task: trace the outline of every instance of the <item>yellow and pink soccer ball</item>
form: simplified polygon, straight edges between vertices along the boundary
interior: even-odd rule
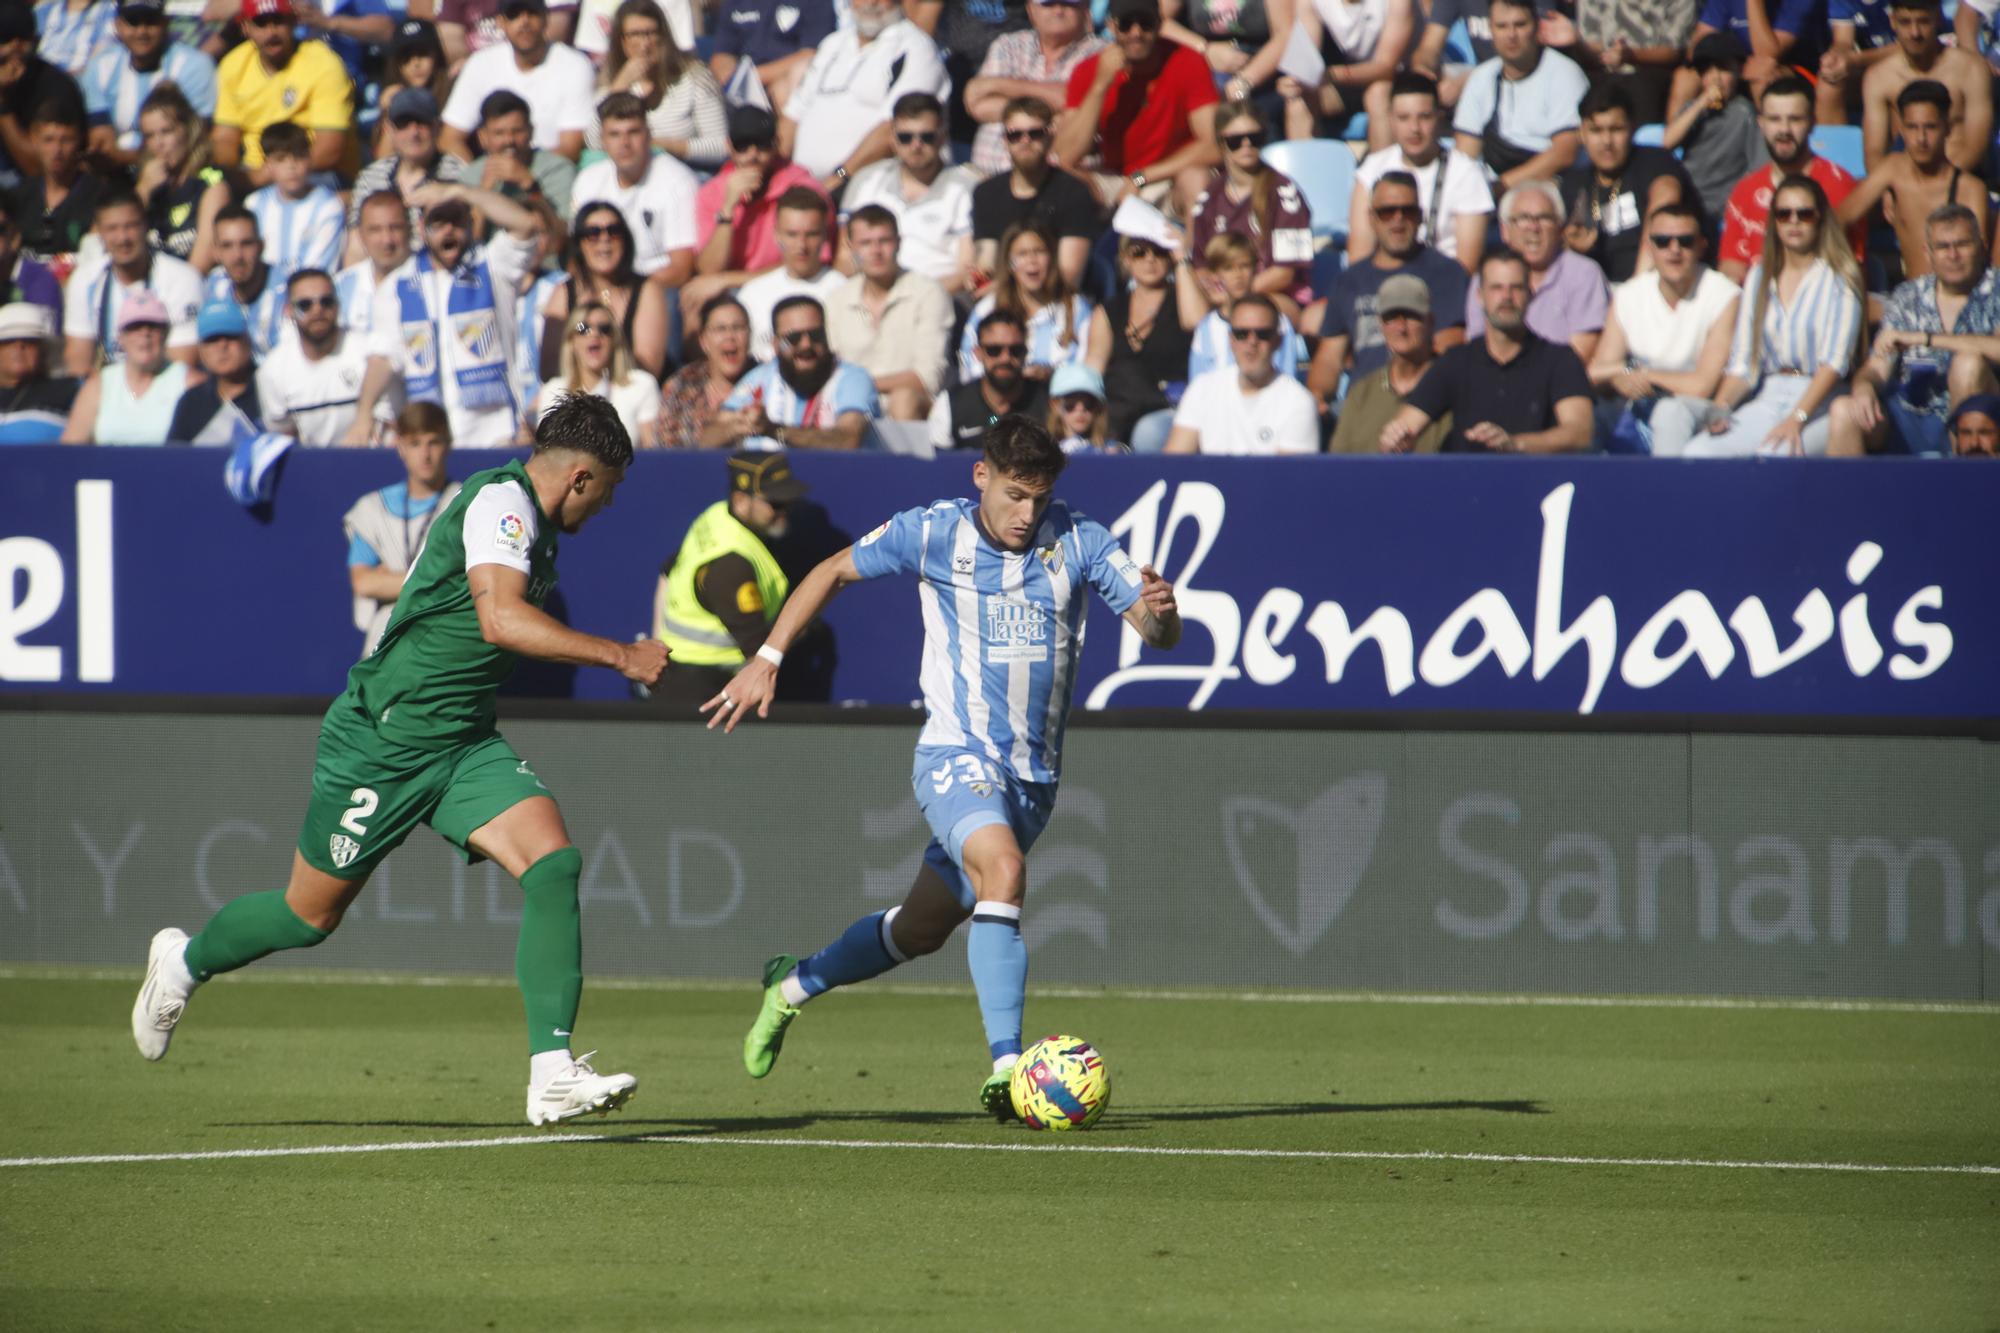
[[[1042,1038],[1027,1049],[1014,1067],[1010,1090],[1016,1112],[1029,1128],[1053,1131],[1079,1130],[1091,1127],[1108,1107],[1111,1089],[1108,1069],[1100,1053],[1088,1042],[1075,1036],[1059,1035]]]

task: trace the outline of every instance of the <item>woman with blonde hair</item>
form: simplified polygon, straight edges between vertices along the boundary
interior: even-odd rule
[[[206,273],[215,263],[213,240],[215,216],[238,196],[235,184],[225,170],[212,163],[208,121],[198,113],[177,86],[166,82],[154,88],[142,104],[139,119],[143,148],[136,190],[143,202],[150,246],[189,263],[200,273]]]
[[[612,17],[607,48],[600,70],[596,101],[613,92],[628,91],[639,98],[647,110],[647,131],[656,148],[694,166],[712,168],[728,159],[727,114],[720,86],[706,65],[680,48],[665,15],[655,0],[623,0]],[[587,139],[591,147],[599,146],[597,127],[593,123]]]
[[[1830,402],[1857,364],[1864,324],[1864,286],[1854,253],[1819,184],[1807,176],[1790,175],[1775,190],[1766,224],[1762,259],[1747,274],[1726,374],[1705,414],[1707,435],[1694,438],[1683,453],[1687,457],[1745,457],[1757,454],[1823,455],[1828,447]]]
[[[1071,289],[1055,260],[1057,248],[1053,235],[1038,222],[1028,221],[1015,224],[1003,234],[998,251],[1002,270],[987,294],[972,308],[964,329],[959,356],[961,381],[970,382],[984,374],[976,355],[978,326],[995,307],[1015,310],[1025,320],[1028,349],[1025,376],[1030,379],[1048,379],[1056,366],[1085,360],[1094,305],[1087,297]]]
[[[1262,150],[1271,137],[1267,121],[1253,102],[1236,100],[1219,107],[1213,123],[1222,163],[1210,170],[1206,186],[1189,211],[1189,254],[1202,258],[1216,237],[1234,232],[1256,246],[1256,271],[1252,290],[1277,298],[1288,318],[1298,319],[1301,300],[1310,300],[1309,284],[1303,282],[1314,255],[1310,213],[1299,185],[1263,161]],[[1197,279],[1219,302],[1220,286],[1206,267],[1198,264]]]
[[[650,374],[635,367],[608,305],[589,300],[576,310],[560,353],[561,376],[546,382],[537,395],[533,411],[523,416],[521,443],[533,442],[535,425],[566,394],[592,394],[606,399],[614,405],[636,448],[659,448],[658,426],[661,398],[659,382]]]

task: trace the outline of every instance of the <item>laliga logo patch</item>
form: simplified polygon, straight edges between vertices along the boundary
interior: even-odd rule
[[[1386,808],[1386,776],[1378,772],[1356,774],[1325,790],[1297,812],[1259,797],[1235,797],[1223,803],[1222,818],[1227,855],[1242,894],[1275,938],[1294,956],[1305,956],[1341,913],[1370,863]],[[1281,849],[1269,846],[1269,833],[1289,831],[1293,845],[1295,910],[1280,914],[1260,888],[1256,865],[1283,864]]]
[[[330,855],[336,866],[344,869],[355,859],[360,850],[359,843],[343,834],[336,833],[331,836],[329,842]]]
[[[507,511],[498,520],[495,533],[495,548],[517,555],[524,554],[526,547],[526,523],[521,515]]]
[[[871,545],[880,539],[888,531],[890,524],[885,522],[861,538],[858,545],[863,546]]]

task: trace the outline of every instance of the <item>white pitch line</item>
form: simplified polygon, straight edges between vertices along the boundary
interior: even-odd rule
[[[1614,996],[1557,994],[1218,990],[1105,986],[1037,985],[1035,995],[1046,998],[1315,1005],[1334,1004],[1492,1007],[1717,1010],[1946,1014],[2000,1017],[2000,1002],[1651,995]],[[269,968],[230,974],[225,984],[369,986],[400,985],[434,988],[514,989],[518,984],[512,976],[400,974],[365,971]],[[757,990],[755,983],[722,979],[601,977],[587,980],[586,988],[603,991],[740,993]],[[105,981],[138,982],[144,968],[104,968],[0,965],[0,980]],[[974,993],[970,985],[888,981],[872,987],[870,994],[966,998]]]
[[[1894,1164],[1476,1153],[1434,1151],[1298,1150],[1239,1148],[1205,1148],[1050,1142],[971,1143],[944,1141],[801,1138],[701,1135],[628,1135],[557,1133],[490,1138],[136,1154],[0,1158],[0,1167],[102,1165],[231,1160],[592,1143],[650,1143],[675,1145],[816,1148],[843,1150],[931,1150],[977,1152],[1072,1153],[1189,1158],[1464,1163],[1606,1167],[1695,1168],[1869,1174],[2000,1175],[2000,1164]]]

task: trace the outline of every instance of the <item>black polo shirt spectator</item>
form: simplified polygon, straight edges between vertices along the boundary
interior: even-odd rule
[[[931,428],[934,448],[977,448],[986,430],[1000,419],[1003,413],[995,412],[984,395],[981,380],[975,380],[951,391],[947,397],[949,417],[949,440],[942,443],[938,439],[935,425]],[[1049,410],[1047,380],[1024,378],[1021,398],[1008,413],[1022,415],[1039,424],[1047,421]]]
[[[1442,445],[1442,452],[1489,452],[1485,446],[1465,438],[1465,430],[1487,421],[1514,436],[1549,430],[1557,426],[1556,403],[1567,398],[1591,399],[1592,388],[1583,364],[1569,346],[1556,344],[1524,330],[1522,351],[1511,361],[1503,364],[1492,359],[1484,336],[1449,349],[1434,363],[1404,401],[1435,420],[1450,412],[1454,427]]]
[[[1679,179],[1682,199],[1700,208],[1700,197],[1681,162],[1668,149],[1634,146],[1623,171],[1610,185],[1603,182],[1587,156],[1558,178],[1568,224],[1596,231],[1594,245],[1584,253],[1599,264],[1609,282],[1616,284],[1629,279],[1635,272],[1642,246],[1648,198],[1655,183],[1665,175]]]
[[[1059,240],[1076,236],[1093,242],[1101,230],[1099,205],[1090,190],[1075,176],[1052,166],[1037,193],[1029,198],[1019,198],[1012,192],[1012,172],[1001,172],[977,185],[972,192],[973,239],[998,242],[1013,224],[1030,221],[1038,222]]]

